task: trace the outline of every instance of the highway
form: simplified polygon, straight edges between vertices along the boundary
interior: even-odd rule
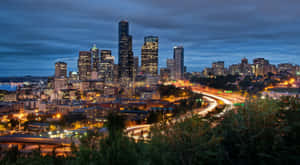
[[[39,149],[42,155],[51,154],[52,154],[54,150],[57,156],[66,156],[71,154],[71,141],[68,139],[56,139],[43,137],[31,136],[25,135],[27,136],[21,135],[12,135],[8,136],[1,136],[0,139],[0,144],[1,148],[6,149],[4,148],[8,149],[12,146],[17,146],[20,152],[25,153],[29,153],[33,151],[31,150],[35,150]]]
[[[197,88],[192,88],[193,92],[198,93],[203,95],[203,99],[207,101],[209,103],[207,107],[203,108],[194,109],[192,112],[186,112],[188,113],[182,115],[177,118],[172,119],[169,123],[174,123],[183,121],[188,118],[190,118],[194,115],[196,114],[199,115],[204,116],[211,111],[213,111],[218,105],[218,100],[222,101],[223,103],[227,105],[225,109],[220,113],[215,116],[217,117],[221,117],[226,111],[230,110],[233,106],[233,102],[227,99],[207,92],[203,92],[201,91]],[[139,125],[126,128],[125,132],[127,133],[129,137],[131,137],[136,140],[138,140],[142,138],[145,139],[147,139],[149,135],[148,132],[149,132],[152,125],[150,124],[145,124],[143,125]]]

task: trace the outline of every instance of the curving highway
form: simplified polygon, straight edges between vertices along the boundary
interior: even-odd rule
[[[215,110],[215,109],[218,105],[218,100],[222,101],[223,103],[227,105],[225,109],[220,113],[215,116],[217,117],[221,117],[226,111],[230,110],[233,106],[233,102],[225,98],[206,92],[200,91],[199,89],[195,88],[193,88],[192,91],[203,95],[203,99],[205,99],[209,104],[207,107],[203,108],[199,108],[180,116],[180,117],[172,119],[170,122],[171,123],[181,122],[182,121],[186,119],[191,117],[196,114],[199,115],[204,116],[211,111]],[[129,137],[131,137],[136,140],[138,140],[142,138],[144,138],[144,139],[148,137],[148,132],[149,132],[152,125],[150,124],[145,124],[143,125],[139,125],[126,128],[125,132],[127,133]]]

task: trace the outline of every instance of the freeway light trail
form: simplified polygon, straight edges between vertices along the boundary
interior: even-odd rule
[[[194,112],[187,113],[177,118],[172,119],[170,122],[170,123],[174,123],[182,121],[187,118],[188,118],[192,117],[195,112],[199,115],[204,116],[211,111],[213,111],[218,105],[217,100],[220,100],[227,104],[231,107],[233,104],[232,102],[224,98],[210,94],[205,92],[201,92],[194,90],[193,91],[193,92],[198,93],[205,95],[203,98],[209,102],[209,106],[203,109],[204,108],[200,108],[193,111]],[[132,133],[128,135],[134,139],[137,140],[141,138],[141,137],[146,138],[148,137],[148,133],[152,124],[146,124],[142,125],[134,126],[126,128],[126,132],[128,133],[130,132]],[[222,116],[228,109],[228,106],[224,111],[219,114],[218,113],[218,117]],[[136,134],[140,134],[142,132],[144,133],[140,136]]]

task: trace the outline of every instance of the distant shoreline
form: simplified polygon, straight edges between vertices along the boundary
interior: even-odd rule
[[[50,77],[34,76],[25,76],[19,77],[15,76],[17,77],[0,77],[0,83],[11,83],[16,82],[14,83],[27,82],[35,82],[44,81],[48,79]]]

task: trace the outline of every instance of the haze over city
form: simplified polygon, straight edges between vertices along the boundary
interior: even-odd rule
[[[101,1],[91,0],[87,1],[71,0],[48,0],[44,1],[30,0],[3,0],[0,6],[0,77],[32,75],[37,76],[52,76],[54,72],[54,63],[58,61],[68,62],[68,70],[77,70],[77,59],[79,50],[89,50],[95,42],[99,49],[111,49],[113,56],[118,57],[118,22],[125,19],[130,22],[130,33],[133,39],[133,54],[140,57],[145,36],[154,35],[159,37],[159,67],[165,67],[167,58],[172,57],[174,45],[183,45],[185,49],[185,61],[188,71],[201,71],[206,67],[210,67],[212,62],[219,60],[225,61],[226,66],[239,62],[243,57],[247,57],[251,62],[253,58],[262,57],[275,64],[288,62],[294,64],[300,64],[300,38],[300,23],[299,19],[300,13],[299,9],[300,1],[294,0],[281,1],[277,0],[266,0],[262,1],[254,0],[245,1],[231,0],[221,1],[213,0],[208,2],[191,0],[185,2],[177,0],[152,1],[140,0],[123,1],[119,0]]]

